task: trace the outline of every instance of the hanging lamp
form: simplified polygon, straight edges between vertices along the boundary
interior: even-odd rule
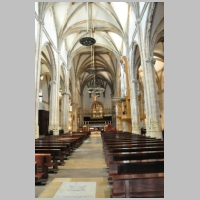
[[[91,72],[93,69],[94,74],[93,72],[94,76],[94,85],[86,89],[87,94],[88,93],[92,93],[94,95],[101,93],[105,91],[105,89],[96,85],[96,81],[95,77],[96,75],[96,71],[94,65],[94,50],[93,52],[93,56],[92,56],[91,57],[93,61],[92,62],[93,65],[92,68]],[[92,47],[91,48],[91,55],[92,55]]]
[[[90,46],[95,44],[96,42],[96,40],[94,38],[90,37],[86,36],[88,37],[84,37],[79,40],[80,43],[85,46]],[[88,17],[87,19],[87,36],[88,34]],[[87,15],[89,15],[88,8],[88,1],[87,4]]]

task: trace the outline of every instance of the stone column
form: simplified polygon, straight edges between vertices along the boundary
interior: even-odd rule
[[[42,38],[42,31],[44,24],[42,21],[38,21],[38,26],[37,39],[36,46],[35,63],[35,139],[39,138],[39,132],[38,119],[39,101],[39,92],[40,76],[41,64],[41,60]]]
[[[145,44],[143,38],[142,28],[140,22],[140,18],[137,18],[135,25],[136,25],[138,33],[138,37],[140,49],[141,63],[142,63],[143,75],[144,95],[145,102],[146,120],[146,129],[147,131],[146,136],[154,137],[159,138],[157,139],[162,138],[162,135],[161,130],[159,127],[160,125],[159,120],[156,113],[157,113],[157,106],[156,99],[154,92],[156,92],[155,81],[154,62],[152,58],[146,58],[146,55],[150,55],[149,49],[145,49]]]
[[[139,17],[136,21],[136,25],[138,29],[138,35],[140,46],[140,52],[142,67],[143,73],[143,77],[144,93],[145,108],[146,114],[146,118],[149,114],[149,108],[151,107],[150,103],[148,99],[148,97],[150,93],[149,87],[147,79],[148,74],[146,72],[147,69],[145,59],[145,50],[144,46],[142,30],[140,22],[140,18]],[[146,125],[146,127],[148,133],[148,129]]]
[[[60,51],[57,51],[57,55],[56,70],[56,79],[57,81],[55,94],[56,100],[54,107],[55,105],[55,125],[53,133],[55,135],[59,135],[59,120],[60,114],[59,109],[60,111],[59,105],[60,107],[59,102],[59,97],[60,81],[60,67],[61,69],[60,62]]]
[[[72,108],[72,131],[75,132],[77,131],[77,108],[78,104],[77,103],[73,103]]]
[[[68,107],[69,101],[69,93],[65,91],[62,93],[62,129],[64,130],[64,134],[65,133],[69,131],[68,125],[69,121],[69,115],[68,117],[69,113],[69,105]]]
[[[111,101],[111,105],[112,119],[112,126],[116,126],[116,120],[115,107],[115,102]],[[111,93],[111,98],[112,100],[113,96]]]
[[[81,104],[80,109],[81,107],[80,111],[80,115],[79,113],[80,119],[79,118],[80,121],[80,126],[83,126],[84,125],[83,112],[83,100],[84,96],[82,93],[81,98]]]
[[[57,108],[56,104],[58,103],[57,100],[57,87],[56,82],[57,81],[54,80],[50,81],[51,88],[50,95],[49,116],[49,130],[53,130],[53,134],[56,135],[60,134],[59,133],[58,128],[58,124],[56,118],[57,120],[56,114],[57,116]]]
[[[160,119],[160,115],[158,101],[157,89],[156,85],[155,74],[154,63],[155,65],[155,59],[151,57],[147,58],[146,59],[146,67],[145,65],[146,71],[145,69],[146,75],[146,79],[148,87],[147,89],[149,90],[149,94],[147,97],[147,99],[150,105],[149,110],[149,112],[147,116],[147,130],[148,130],[146,135],[148,136],[155,137],[161,139],[162,137],[162,132]]]
[[[130,88],[131,86],[130,92],[130,96],[131,102],[130,100],[131,108],[131,112],[132,128],[132,133],[136,134],[140,134],[141,133],[140,118],[139,107],[138,100],[138,96],[137,87],[138,81],[134,79],[132,79],[131,81]]]
[[[121,117],[117,117],[120,116],[122,116],[122,103],[120,102],[116,102],[117,111],[116,118],[116,127],[117,131],[122,131],[122,124]]]

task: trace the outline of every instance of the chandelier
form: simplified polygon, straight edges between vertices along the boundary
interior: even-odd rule
[[[93,65],[91,70],[87,73],[94,74],[94,85],[87,88],[86,91],[88,93],[92,93],[90,94],[94,95],[104,92],[105,90],[104,88],[100,87],[97,85],[96,84],[96,80],[95,78],[97,70],[95,70],[94,63],[94,50],[92,53],[92,45],[91,47],[91,51],[92,65]]]
[[[79,41],[82,45],[87,46],[91,46],[96,43],[96,40],[94,38],[90,37],[84,37],[79,40]],[[87,19],[87,35],[88,33],[88,17]],[[88,14],[88,1],[87,3],[87,16]]]

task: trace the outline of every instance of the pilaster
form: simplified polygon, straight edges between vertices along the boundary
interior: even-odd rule
[[[59,125],[56,119],[57,119],[57,108],[56,104],[58,103],[57,100],[57,95],[58,97],[57,90],[57,84],[56,80],[54,80],[50,81],[51,88],[50,97],[49,116],[49,130],[53,130],[53,134],[55,135],[59,135]]]
[[[69,101],[69,93],[65,91],[62,93],[62,130],[63,128],[64,132],[68,132],[69,130],[68,126],[69,120],[69,105],[68,107]]]
[[[137,80],[133,79],[132,79],[130,83],[131,83],[131,88],[130,92],[131,102],[130,100],[131,106],[131,111],[132,127],[132,133],[137,134],[141,134],[140,116],[139,109],[138,96],[137,89],[137,85],[139,84]]]
[[[39,101],[39,90],[40,78],[41,60],[41,53],[42,35],[42,31],[44,24],[42,21],[38,20],[38,28],[37,37],[36,46],[35,63],[35,137],[36,139],[39,138],[39,132],[38,119]]]

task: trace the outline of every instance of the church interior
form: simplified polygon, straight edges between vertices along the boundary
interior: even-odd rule
[[[164,2],[35,2],[35,130],[35,198],[142,198],[164,198]]]

